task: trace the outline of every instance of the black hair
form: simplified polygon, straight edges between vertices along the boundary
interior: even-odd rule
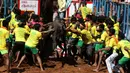
[[[87,14],[89,15],[86,15],[87,18],[90,18],[91,15]]]
[[[3,27],[9,28],[8,27],[9,21],[7,20],[3,20]]]
[[[119,32],[118,36],[120,39],[124,39],[125,37],[124,33],[123,32]]]
[[[19,22],[18,26],[20,27],[24,27],[26,24],[27,20],[25,15],[19,15],[18,18]]]
[[[38,15],[34,14],[33,13],[31,18],[35,20],[36,19],[39,17]]]
[[[39,30],[41,25],[39,24],[35,24],[33,28],[36,30]]]
[[[100,29],[104,30],[104,26],[105,25],[101,24],[99,26]]]
[[[86,1],[86,0],[84,0],[81,2],[84,6],[85,5],[87,4]]]
[[[76,17],[72,16],[71,21],[71,22],[76,21],[77,21]]]
[[[82,24],[84,24],[84,19],[82,18],[80,18],[76,21],[78,21]]]
[[[38,15],[34,14],[32,16],[32,20],[33,18],[35,22],[38,22],[40,17]]]
[[[18,20],[22,19],[21,18],[21,15],[17,15],[14,17]]]
[[[89,19],[92,20],[92,17],[95,15],[89,15]]]
[[[30,13],[26,12],[23,14],[22,15],[24,18],[25,20],[26,18],[26,22],[29,18],[29,15],[28,14]]]
[[[112,18],[106,18],[105,22],[108,26],[108,28],[110,28],[114,26],[114,22],[110,19]]]
[[[109,32],[113,35],[115,34],[115,29],[111,28],[110,28]]]
[[[105,22],[106,17],[104,16],[99,16],[97,19],[97,21],[101,23]]]
[[[104,30],[104,26],[105,25],[101,24],[100,23],[99,28],[97,31],[99,32],[103,32]]]
[[[17,15],[21,15],[21,10],[17,8],[14,8],[13,12]]]
[[[19,22],[18,26],[24,28],[24,27],[26,24],[26,22]]]

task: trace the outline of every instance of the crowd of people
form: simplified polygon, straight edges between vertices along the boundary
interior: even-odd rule
[[[107,69],[109,73],[113,73],[113,71],[123,73],[127,72],[126,71],[126,67],[130,68],[127,66],[130,61],[130,43],[129,41],[125,39],[125,35],[123,33],[120,29],[120,22],[118,21],[117,20],[116,16],[110,17],[109,17],[102,15],[98,16],[93,14],[90,9],[85,6],[85,3],[82,3],[81,6],[72,17],[68,18],[63,18],[65,26],[66,26],[66,36],[67,44],[66,48],[72,48],[72,44],[78,51],[78,53],[76,53],[81,59],[87,60],[89,66],[96,66],[96,69],[93,69],[93,71],[98,72],[100,71],[101,64],[107,65]],[[27,52],[31,52],[34,58],[36,55],[36,58],[39,64],[41,71],[44,71],[44,68],[43,68],[41,59],[39,55],[39,51],[37,47],[39,40],[44,38],[45,31],[43,31],[44,27],[45,27],[40,16],[36,15],[33,11],[32,13],[26,12],[24,14],[20,14],[20,10],[18,9],[14,9],[11,13],[10,12],[11,16],[7,18],[1,18],[0,21],[0,53],[5,61],[4,60],[6,67],[7,65],[7,70],[9,70],[11,66],[12,62],[16,62],[19,61],[19,62],[17,66],[18,68],[26,57]],[[53,30],[49,30],[49,32],[54,32],[55,30],[51,29]],[[19,60],[18,60],[20,55],[22,55],[21,59]]]

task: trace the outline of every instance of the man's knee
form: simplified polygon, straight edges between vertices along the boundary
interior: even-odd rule
[[[110,62],[110,58],[108,58],[104,61],[107,63]]]

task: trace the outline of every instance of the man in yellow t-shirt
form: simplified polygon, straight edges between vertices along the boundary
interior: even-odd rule
[[[86,6],[85,5],[87,4],[83,3],[82,2],[81,8],[80,6],[79,11],[81,11],[81,14],[84,20],[86,17],[86,16],[92,12],[92,10]]]
[[[128,61],[130,61],[130,42],[128,40],[124,40],[120,38],[125,38],[125,36],[120,34],[119,32],[120,37],[119,35],[118,38],[120,40],[118,44],[118,46],[116,50],[119,50],[120,48],[121,53],[122,51],[123,56],[118,62],[118,64],[114,67],[119,69],[117,70],[120,70],[121,73],[125,73],[125,72],[122,66],[125,66],[123,65],[127,64]],[[117,69],[114,70],[116,71]]]
[[[124,34],[121,32],[118,34],[119,39],[118,37],[118,39],[119,43],[118,41],[117,47],[116,45],[113,49],[113,53],[106,59],[106,63],[107,67],[109,73],[113,73],[112,66],[113,64],[114,66],[113,62],[118,55],[121,47],[122,48],[125,49],[123,47],[129,44],[130,45],[130,43],[128,41],[124,40],[125,38]],[[125,42],[128,43],[128,44],[125,44]],[[115,36],[115,38],[116,38],[116,37]],[[114,41],[113,42],[114,44]]]
[[[15,56],[16,52],[18,52],[19,50],[20,54],[22,54],[23,56],[24,52],[24,48],[26,40],[25,37],[27,33],[29,36],[29,32],[25,30],[27,29],[24,28],[26,24],[24,23],[27,21],[22,21],[24,22],[21,22],[17,25],[20,27],[15,28],[13,31],[12,35],[16,36],[15,37],[15,41],[14,46],[12,51],[13,51],[12,57],[13,56]],[[15,61],[16,62],[17,62],[19,57],[19,53],[18,53],[16,58]]]
[[[76,46],[77,43],[79,39],[78,36],[80,35],[77,34],[78,30],[77,31],[78,28],[76,24],[77,20],[74,16],[73,18],[72,16],[71,21],[69,30],[72,34],[73,35],[69,38],[67,47],[69,48],[71,45]]]
[[[97,39],[96,38],[95,49],[95,61],[93,65],[93,66],[97,66],[97,62],[98,54],[102,53],[101,52],[97,52],[101,49],[102,49],[105,44],[106,43],[104,43],[106,39],[108,36],[107,32],[105,31],[104,30],[104,25],[102,24],[100,24],[98,29],[96,30],[100,33],[102,33],[96,37]]]
[[[113,47],[117,46],[118,42],[118,39],[114,36],[115,32],[115,30],[114,29],[110,29],[109,32],[109,36],[111,36],[111,39],[109,41],[108,47],[107,45],[106,47],[99,50],[99,52],[101,52],[99,59],[98,65],[96,69],[92,70],[98,72],[99,70],[102,59],[107,52],[111,52],[109,51],[114,49],[111,48],[115,48]]]
[[[13,29],[13,27],[14,29],[13,24],[16,19],[15,20],[16,14],[13,12],[11,12],[11,19],[9,23],[9,29]]]
[[[9,31],[7,30],[8,26],[8,21],[4,20],[3,22],[3,26],[1,27],[0,28],[0,52],[4,58],[5,62],[4,62],[8,67],[9,65],[9,60],[8,51],[9,47],[8,49],[9,39],[8,41],[9,37]],[[9,71],[8,68],[7,70]]]
[[[27,50],[31,51],[33,55],[35,55],[37,59],[41,69],[41,71],[44,71],[42,65],[41,59],[39,55],[38,54],[38,49],[35,47],[37,46],[39,41],[42,37],[42,33],[40,31],[39,33],[40,25],[41,24],[36,24],[35,23],[34,28],[33,30],[32,28],[29,36],[25,44],[25,54],[21,59],[17,67],[19,67],[22,62],[26,57]]]
[[[84,47],[81,49],[85,49],[85,51],[88,53],[86,53],[88,57],[87,56],[88,62],[88,64],[91,65],[90,63],[91,61],[93,49],[93,43],[94,41],[90,32],[90,31],[87,30],[87,26],[86,28],[85,25],[82,25],[83,30],[79,31],[80,35],[81,34],[83,42],[84,42]],[[86,48],[87,48],[88,49],[86,49]]]

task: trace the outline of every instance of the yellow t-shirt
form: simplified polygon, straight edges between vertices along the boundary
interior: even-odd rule
[[[109,47],[113,48],[113,52],[115,52],[116,46],[117,48],[118,40],[118,39],[113,35],[108,43],[108,46],[106,47]]]
[[[9,29],[14,29],[18,27],[19,22],[14,19],[10,21],[9,24]]]
[[[120,31],[119,27],[119,23],[118,22],[114,24],[115,34],[118,39],[119,29]]]
[[[82,40],[82,35],[78,35],[79,40]],[[83,31],[79,28],[76,29],[80,32]]]
[[[32,29],[31,30],[30,34],[25,44],[26,45],[30,47],[36,47],[39,41],[42,37],[42,33],[36,30]]]
[[[79,9],[81,12],[83,19],[87,18],[86,17],[86,15],[87,15],[93,11],[89,8],[85,7],[87,6],[82,7],[84,6],[80,7]]]
[[[108,34],[106,31],[103,31],[102,35],[101,33],[101,38],[97,39],[98,42],[100,42],[104,41],[104,43],[107,39],[109,35]]]
[[[17,27],[19,28],[15,28],[13,32],[13,33],[15,36],[15,41],[25,42],[26,40],[25,39],[25,35],[30,33],[28,31],[27,32],[25,28]]]
[[[30,32],[31,29],[30,29],[28,25],[25,25],[25,27],[26,31]]]
[[[97,30],[96,26],[93,26],[91,29],[91,33],[95,38],[97,35]]]
[[[91,29],[91,23],[89,22],[85,22],[85,25],[87,28],[89,32]]]
[[[13,28],[17,27],[17,22],[15,18],[16,14],[13,12],[11,12],[11,19],[9,23],[9,29],[15,29]]]
[[[82,37],[82,38],[85,44],[89,44],[94,42],[94,41],[90,32],[90,31],[84,29],[81,31]]]
[[[9,31],[5,30],[7,29],[1,28],[0,29],[0,50],[6,50],[7,49],[6,46],[6,39],[10,38],[9,37]]]
[[[117,49],[120,49],[121,47],[121,50],[124,56],[128,58],[130,58],[130,54],[124,49],[126,47],[130,49],[130,42],[126,40],[122,40],[120,41],[119,41]],[[130,50],[129,51],[130,53]]]
[[[75,29],[76,25],[71,23],[70,22],[70,27],[71,25],[70,29]],[[78,35],[74,33],[72,33],[72,38],[78,38]]]
[[[109,30],[107,24],[105,23],[103,23],[104,27],[104,28],[107,32]]]

